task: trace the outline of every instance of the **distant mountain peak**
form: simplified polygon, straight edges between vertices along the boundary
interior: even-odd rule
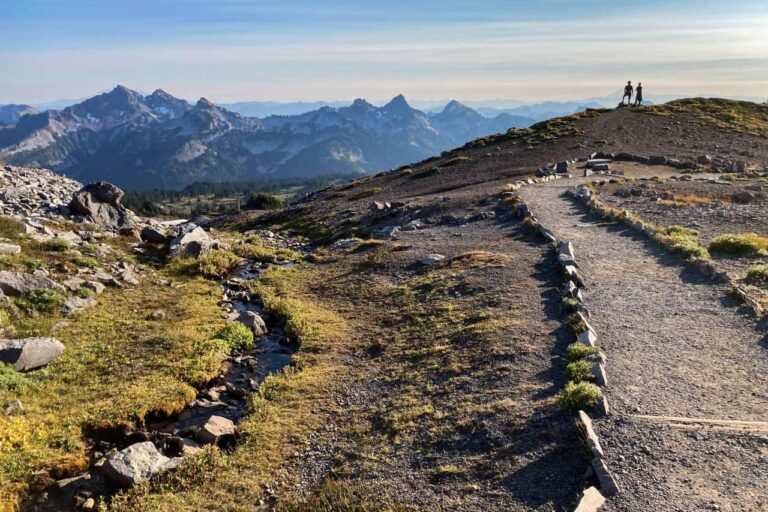
[[[207,99],[203,97],[202,97],[196,102],[196,107],[201,108],[211,109],[212,108],[216,108],[216,105]]]
[[[361,98],[357,98],[359,99],[355,99],[351,106],[351,107],[359,109],[363,108],[367,109],[371,108],[375,108],[372,104]]]
[[[175,100],[178,98],[176,98],[162,89],[157,89],[148,97],[155,98],[169,100]]]
[[[465,105],[461,103],[456,100],[452,100],[448,103],[447,103],[443,110],[444,113],[474,111]]]

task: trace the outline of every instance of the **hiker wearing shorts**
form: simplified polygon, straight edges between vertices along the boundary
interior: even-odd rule
[[[641,105],[643,101],[642,87],[642,83],[638,83],[635,94],[635,106],[641,106]]]
[[[624,98],[628,98],[626,104],[628,107],[631,103],[632,97],[634,90],[632,84],[631,86],[631,81],[628,81],[627,84],[624,89],[624,94],[622,98],[622,102],[620,103],[624,104]]]

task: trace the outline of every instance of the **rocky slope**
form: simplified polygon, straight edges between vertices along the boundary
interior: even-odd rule
[[[21,117],[15,126],[0,131],[0,157],[12,164],[47,167],[82,181],[105,179],[127,188],[180,188],[193,182],[242,180],[266,174],[282,176],[311,176],[336,173],[362,173],[389,168],[433,155],[474,137],[505,131],[522,120],[505,114],[490,120],[455,102],[450,103],[442,113],[429,115],[411,108],[401,95],[379,109],[360,99],[347,107],[326,107],[297,116],[271,116],[261,120],[234,113],[202,99],[193,106],[160,90],[145,96],[119,85],[113,90],[59,111],[53,110]]]

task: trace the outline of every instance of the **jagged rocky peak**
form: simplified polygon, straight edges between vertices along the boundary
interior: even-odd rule
[[[362,98],[359,98],[354,100],[350,107],[357,110],[374,110],[376,107]]]
[[[391,110],[402,109],[406,109],[410,110],[411,108],[403,94],[399,94],[393,98],[390,102],[386,104],[384,108]]]
[[[207,99],[203,97],[202,97],[197,101],[196,106],[198,108],[210,109],[214,109],[218,108],[216,105]]]
[[[446,104],[443,110],[443,113],[460,113],[471,112],[475,113],[476,112],[463,104],[455,100],[453,100]]]

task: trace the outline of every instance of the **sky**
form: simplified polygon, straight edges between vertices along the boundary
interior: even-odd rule
[[[500,98],[533,101],[591,98],[619,90],[627,80],[644,82],[646,93],[768,97],[768,1],[658,0],[393,0],[387,1],[341,0],[0,0],[0,103],[33,103],[91,96],[120,84],[148,93],[158,88],[191,100],[203,96],[218,103],[251,100],[297,101],[314,100],[386,99],[403,92],[410,99],[433,100],[452,98],[475,101]]]

